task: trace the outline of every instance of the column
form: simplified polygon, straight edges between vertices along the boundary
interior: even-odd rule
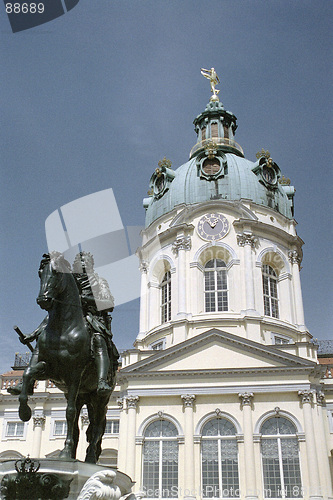
[[[190,395],[182,395],[181,398],[183,402],[184,407],[185,419],[184,461],[184,474],[185,478],[184,487],[184,499],[190,499],[195,498],[195,485],[194,462],[194,440],[193,417],[193,408],[195,399],[195,395]]]
[[[81,418],[81,429],[79,443],[78,451],[77,455],[79,459],[84,461],[85,459],[86,452],[88,445],[88,443],[86,439],[86,432],[90,422],[87,410],[85,407],[82,411]]]
[[[318,460],[316,446],[316,441],[317,430],[314,429],[312,417],[312,413],[313,391],[308,390],[298,391],[303,409],[304,417],[305,435],[309,477],[309,500],[320,500],[323,498],[321,492]]]
[[[256,470],[254,448],[252,420],[252,407],[253,393],[244,392],[239,394],[239,398],[241,399],[241,405],[243,412],[243,424],[244,440],[245,472],[245,499],[250,500],[256,500],[258,497],[258,492],[256,486]]]
[[[45,417],[43,411],[43,409],[36,409],[35,408],[33,417],[34,433],[33,437],[32,456],[34,458],[38,458],[40,457],[41,445],[42,433],[43,427],[45,423]]]
[[[296,250],[288,252],[289,261],[290,261],[292,265],[293,285],[295,306],[296,325],[304,327],[305,322],[304,317],[303,301],[302,296],[300,276],[300,271],[299,273],[300,268],[301,258],[299,254]]]
[[[135,470],[135,456],[136,448],[135,444],[136,428],[136,412],[137,404],[139,400],[139,396],[133,396],[131,395],[126,397],[127,407],[127,437],[126,460],[126,467],[124,471],[126,474],[130,476],[132,480],[134,480]]]
[[[329,451],[327,445],[327,440],[325,434],[325,419],[326,417],[324,413],[323,407],[325,403],[325,394],[321,391],[316,392],[316,401],[317,407],[315,428],[317,429],[317,440],[316,438],[318,458],[320,464],[320,468],[323,474],[325,482],[323,486],[322,491],[324,497],[333,498],[332,485],[330,478],[331,476],[329,462]]]
[[[120,398],[116,400],[120,411],[119,431],[118,444],[118,453],[117,466],[119,470],[124,471],[126,466],[126,450],[127,444],[126,440],[127,434],[127,417],[125,409],[124,411],[125,398]]]
[[[254,282],[253,276],[252,255],[252,249],[255,249],[258,239],[249,231],[245,231],[241,234],[237,234],[237,241],[239,246],[244,247],[245,273],[245,279],[246,301],[246,309],[251,311],[255,311],[255,305]]]
[[[140,267],[141,275],[141,280],[140,303],[140,326],[139,333],[138,337],[140,338],[144,336],[144,335],[148,330],[148,323],[147,319],[148,311],[148,283],[147,279],[148,267],[148,263],[145,261],[141,261]]]
[[[186,258],[185,251],[191,249],[191,237],[182,235],[177,237],[172,246],[172,250],[178,257],[178,264],[177,268],[178,280],[178,316],[184,317],[187,313],[186,302]]]

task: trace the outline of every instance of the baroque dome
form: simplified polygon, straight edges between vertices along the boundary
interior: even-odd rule
[[[279,168],[275,165],[276,178],[275,183],[271,186],[266,182],[263,169],[267,163],[261,159],[255,163],[235,154],[221,151],[217,151],[216,156],[223,165],[220,175],[206,175],[202,167],[207,158],[194,157],[174,171],[167,167],[164,182],[164,191],[158,195],[158,190],[151,197],[144,200],[144,205],[146,209],[146,227],[161,216],[169,212],[178,205],[184,204],[188,205],[213,200],[228,200],[232,201],[247,199],[259,205],[270,207],[288,218],[293,218],[293,203],[294,187],[287,185],[283,185],[278,182]],[[152,188],[157,179],[154,172],[151,181]]]
[[[245,158],[241,146],[235,142],[234,137],[237,126],[237,118],[232,112],[226,111],[222,103],[216,99],[208,103],[204,111],[194,119],[194,125],[197,136],[197,142],[190,152],[190,160],[175,170],[171,169],[171,162],[165,158],[159,163],[150,180],[150,197],[144,199],[143,204],[146,211],[146,227],[161,216],[172,210],[178,205],[187,205],[214,200],[222,200],[235,201],[246,199],[260,205],[265,206],[277,211],[288,218],[293,218],[293,199],[295,191],[294,187],[290,186],[290,181],[286,179],[281,184],[281,173],[279,167],[271,158],[269,152],[263,150],[257,154],[258,161],[252,162]]]

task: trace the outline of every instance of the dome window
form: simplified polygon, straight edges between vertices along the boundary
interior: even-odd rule
[[[216,157],[212,159],[208,159],[208,158],[203,162],[202,167],[203,172],[207,175],[213,175],[217,174],[220,170],[221,168],[220,161]]]
[[[198,177],[203,178],[207,180],[215,180],[227,174],[227,161],[225,156],[222,152],[217,152],[217,145],[211,140],[207,145],[204,151],[198,155],[196,162],[197,167],[198,171]]]
[[[155,199],[161,198],[169,188],[169,187],[175,176],[174,172],[171,168],[171,161],[164,157],[163,160],[158,161],[158,168],[156,168],[150,180],[150,187],[152,194]]]

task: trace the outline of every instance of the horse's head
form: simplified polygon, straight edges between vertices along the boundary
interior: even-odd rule
[[[36,300],[39,306],[48,311],[53,307],[54,298],[55,300],[64,290],[66,285],[65,280],[65,274],[71,272],[70,264],[66,261],[61,253],[57,252],[52,252],[43,256],[38,273],[40,278],[40,289],[39,294]]]

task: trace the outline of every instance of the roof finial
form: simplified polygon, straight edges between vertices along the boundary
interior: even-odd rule
[[[214,68],[213,67],[209,70],[202,68],[201,69],[201,74],[206,78],[210,80],[211,91],[213,94],[210,99],[210,101],[219,101],[219,99],[217,95],[220,91],[221,90],[216,90],[215,87],[220,81],[218,77]]]

